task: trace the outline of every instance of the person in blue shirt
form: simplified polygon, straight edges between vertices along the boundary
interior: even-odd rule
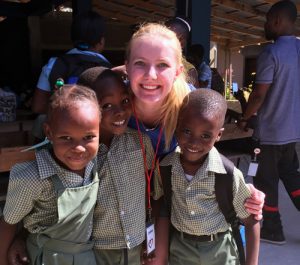
[[[204,47],[200,44],[193,44],[188,50],[188,59],[196,68],[198,73],[198,77],[199,87],[202,88],[211,88],[212,71],[211,71],[210,67],[206,63],[203,58],[204,56]]]
[[[266,15],[265,34],[267,40],[274,40],[274,43],[267,45],[259,56],[257,62],[257,69],[255,87],[250,95],[247,107],[244,115],[239,122],[240,127],[244,128],[252,115],[257,113],[257,125],[254,131],[254,135],[260,142],[261,153],[259,156],[259,164],[257,174],[254,180],[255,186],[266,194],[266,202],[263,209],[263,223],[261,231],[261,240],[277,244],[285,244],[285,238],[282,227],[278,205],[278,187],[279,179],[281,179],[289,195],[297,209],[300,210],[300,180],[299,163],[295,148],[296,142],[300,142],[300,67],[299,63],[300,59],[300,41],[294,34],[294,25],[297,18],[297,9],[294,3],[290,1],[280,1],[273,5]]]
[[[111,66],[109,62],[101,53],[104,49],[105,39],[104,37],[105,33],[105,26],[103,17],[99,14],[93,11],[88,11],[88,12],[80,14],[73,19],[71,26],[71,37],[74,47],[74,48],[68,51],[67,54],[74,54],[86,56],[96,59],[103,62],[103,66],[107,67]],[[43,68],[38,80],[37,87],[34,92],[32,107],[33,113],[46,113],[49,100],[51,94],[53,89],[50,82],[50,76],[54,66],[57,61],[57,57],[51,57],[48,62]],[[68,80],[63,80],[67,83],[77,83],[75,82],[68,82]]]

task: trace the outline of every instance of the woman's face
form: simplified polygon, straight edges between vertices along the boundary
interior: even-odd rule
[[[182,65],[178,65],[174,44],[171,41],[160,36],[152,36],[150,37],[144,37],[134,40],[131,45],[130,57],[126,63],[126,68],[130,82],[131,88],[137,100],[146,104],[153,103],[163,102],[166,97],[170,92],[176,79],[183,69]]]

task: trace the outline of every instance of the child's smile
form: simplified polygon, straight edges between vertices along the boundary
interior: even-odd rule
[[[46,133],[47,136],[52,142],[55,157],[58,163],[69,170],[82,175],[86,166],[96,154],[98,150],[99,138],[99,128],[100,118],[98,110],[95,106],[91,105],[90,102],[81,102],[71,108],[60,111],[54,112],[52,119],[45,125]]]
[[[178,126],[176,131],[176,135],[178,143],[181,149],[181,158],[182,164],[186,166],[191,165],[201,165],[214,144],[220,137],[222,132],[218,121],[212,118],[208,117],[201,117],[197,110],[195,112],[192,107],[188,107],[182,112],[178,121]]]
[[[101,133],[100,140],[103,143],[109,146],[110,142],[114,135],[121,135],[126,131],[128,122],[131,115],[131,104],[130,97],[128,93],[127,88],[117,80],[112,77],[107,77],[101,81],[101,85],[99,85],[99,89],[96,88],[95,91],[99,100],[99,103],[102,109]]]

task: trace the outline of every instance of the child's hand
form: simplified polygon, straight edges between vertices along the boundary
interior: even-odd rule
[[[265,194],[262,192],[258,190],[251,184],[247,184],[247,185],[249,188],[251,193],[251,197],[247,199],[244,205],[248,213],[253,214],[255,219],[259,222],[262,218],[262,209],[264,204]]]
[[[8,260],[10,265],[22,265],[29,264],[29,259],[26,250],[26,248],[24,240],[20,238],[16,238],[10,247],[8,253]]]

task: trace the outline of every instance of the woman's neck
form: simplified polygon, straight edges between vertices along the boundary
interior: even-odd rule
[[[148,127],[152,127],[157,126],[158,121],[160,120],[161,112],[161,102],[153,103],[149,104],[142,102],[136,101],[134,102],[135,110],[136,114],[138,119]]]

